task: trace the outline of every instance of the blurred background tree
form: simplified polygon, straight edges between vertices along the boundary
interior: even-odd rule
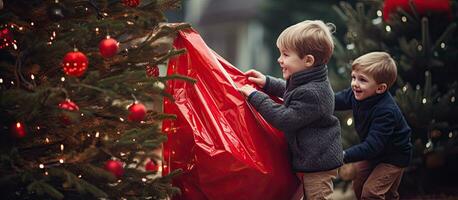
[[[187,77],[175,76],[159,76],[159,66],[171,57],[184,51],[172,49],[173,36],[177,30],[190,27],[186,24],[167,24],[163,11],[180,7],[179,0],[0,0],[0,129],[0,190],[4,199],[91,199],[95,198],[116,199],[124,198],[135,199],[164,199],[179,193],[179,189],[171,186],[171,178],[180,172],[178,170],[163,178],[160,174],[160,154],[154,153],[167,138],[160,130],[161,119],[174,118],[161,113],[162,97],[171,98],[163,89],[166,80],[177,78],[192,82]]]

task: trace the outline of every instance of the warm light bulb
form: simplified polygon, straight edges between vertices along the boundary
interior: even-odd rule
[[[352,125],[353,121],[353,119],[352,118],[348,118],[347,121],[347,125],[350,126]]]
[[[428,141],[427,145],[426,143],[426,148],[430,148],[432,146],[432,142],[430,141]]]
[[[423,48],[422,45],[418,45],[417,48],[418,51],[422,51]]]
[[[385,29],[387,32],[391,32],[391,28],[388,24],[385,28]]]
[[[402,16],[401,20],[403,21],[401,22],[407,22],[407,17],[406,16]]]

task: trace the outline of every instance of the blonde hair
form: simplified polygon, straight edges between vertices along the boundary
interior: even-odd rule
[[[287,28],[280,34],[278,38],[276,43],[279,48],[283,48],[294,51],[298,54],[301,59],[306,55],[309,54],[313,55],[315,60],[315,65],[326,64],[329,60],[333,52],[334,46],[332,35],[330,29],[331,24],[326,25],[323,21],[319,20],[307,20],[298,23]]]
[[[357,58],[352,64],[352,70],[359,71],[366,73],[374,78],[374,79],[378,84],[383,83],[387,84],[389,89],[395,82],[397,77],[397,70],[396,63],[388,53],[384,52],[372,52],[363,55]]]

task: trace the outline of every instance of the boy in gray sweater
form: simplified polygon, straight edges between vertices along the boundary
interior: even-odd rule
[[[250,70],[245,73],[249,80],[261,87],[263,91],[258,91],[247,84],[238,90],[247,97],[249,101],[262,116],[270,123],[285,134],[291,155],[293,171],[297,173],[304,185],[305,196],[309,199],[329,199],[333,191],[332,179],[336,177],[338,168],[343,164],[343,159],[340,135],[340,127],[338,119],[333,115],[334,109],[334,95],[327,76],[327,63],[331,56],[334,48],[332,37],[328,27],[323,22],[318,20],[313,21],[307,20],[289,27],[282,32],[277,40],[277,46],[280,52],[278,62],[282,70],[284,80],[266,76],[255,70]],[[285,103],[279,104],[272,100],[269,95],[282,97]]]

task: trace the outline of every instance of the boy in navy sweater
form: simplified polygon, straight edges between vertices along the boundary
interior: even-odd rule
[[[399,195],[397,191],[404,169],[410,162],[412,151],[412,145],[410,141],[411,130],[392,96],[387,91],[395,82],[397,75],[396,64],[389,54],[382,52],[373,52],[364,55],[356,59],[352,64],[351,83],[351,88],[338,92],[335,96],[335,110],[347,110],[352,109],[357,133],[361,139],[360,143],[349,148],[344,151],[344,163],[350,163],[355,162],[356,176],[353,181],[353,188],[358,199],[399,199]]]

